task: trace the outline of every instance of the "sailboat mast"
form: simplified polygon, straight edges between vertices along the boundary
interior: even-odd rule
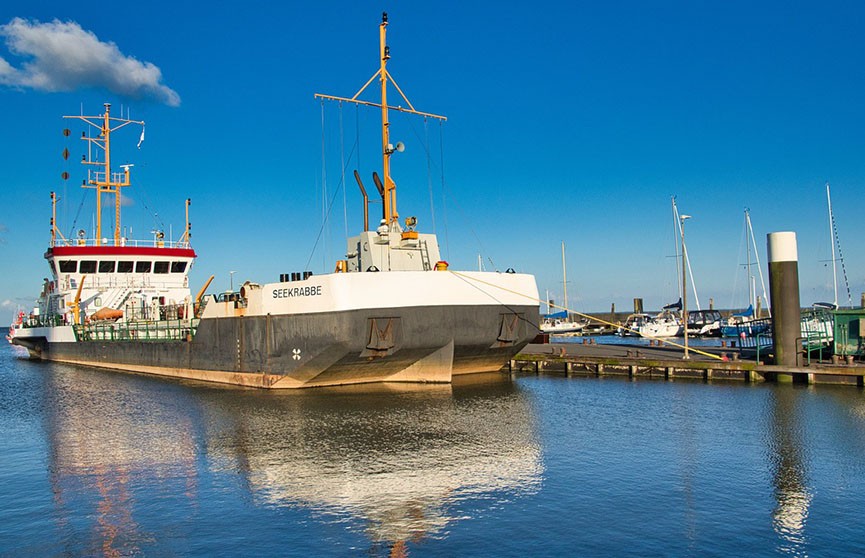
[[[748,290],[748,302],[753,308],[755,304],[755,291],[754,278],[751,272],[752,261],[751,260],[751,248],[750,241],[753,236],[753,232],[751,229],[751,224],[749,216],[749,212],[746,208],[745,212],[746,224],[746,237],[745,241],[746,245],[746,263]]]
[[[563,279],[563,285],[564,305],[566,312],[569,312],[567,289],[566,267],[565,258],[565,246],[563,240],[561,244],[562,252],[562,257]]]
[[[838,307],[837,263],[835,253],[835,247],[836,241],[833,223],[833,218],[829,183],[827,181],[826,187],[828,210],[830,234],[831,246],[831,256],[833,272],[833,281],[834,297],[833,302],[836,308]]]
[[[771,318],[771,307],[766,288],[765,281],[760,263],[756,242],[753,231],[752,223],[750,219],[750,214],[748,209],[745,210],[746,232],[746,245],[750,240],[749,249],[753,247],[754,258],[761,281],[762,294],[766,307],[767,312]],[[753,297],[754,304],[756,301],[756,284],[754,281]],[[749,276],[750,274],[750,262],[749,264]],[[749,263],[750,261],[750,254],[749,256]],[[748,237],[750,234],[750,239]]]
[[[674,248],[676,268],[677,291],[682,297],[682,275],[680,267],[679,240],[681,237],[681,232],[678,209],[676,204],[676,200],[675,196],[671,196],[671,204],[673,217],[674,233]]]

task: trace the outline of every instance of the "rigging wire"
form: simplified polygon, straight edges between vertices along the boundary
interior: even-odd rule
[[[359,105],[355,105],[355,109],[356,115],[355,114],[356,130],[356,136],[355,143],[357,147],[356,162],[357,160],[357,168],[360,169],[361,168],[360,147],[360,120]]]
[[[154,227],[161,231],[165,232],[166,228],[164,222],[160,218],[157,212],[152,210],[149,205],[155,205],[150,198],[148,189],[146,186],[146,181],[141,181],[136,183],[136,190],[141,193],[141,201],[148,214],[152,215]],[[116,194],[121,196],[121,202],[124,198],[121,194]],[[146,167],[146,161],[141,167]]]
[[[436,223],[434,205],[434,198],[432,182],[431,163],[429,144],[428,117],[424,116],[424,124],[425,140],[424,147],[426,152],[427,170],[427,178],[430,201],[430,208],[433,234],[436,234]]]
[[[747,234],[747,221],[743,220],[742,233],[740,236],[740,242],[737,255],[737,264],[735,268],[734,275],[733,287],[730,293],[730,303],[727,308],[739,308],[734,304],[737,302],[735,297],[738,290],[738,283],[740,274],[739,267],[743,267],[747,268],[747,263],[743,266],[738,263],[742,258],[742,253],[745,245],[748,241]],[[750,279],[747,280],[750,284]]]
[[[676,202],[676,197],[674,194],[671,198],[671,206],[673,219],[674,247],[676,270],[676,291],[681,297],[682,289],[680,262],[679,246],[680,232],[678,229],[679,217]]]
[[[449,269],[446,273],[450,273],[468,283],[475,282],[526,298],[533,302],[543,303],[545,302],[535,297],[485,281],[477,277],[470,276]],[[604,320],[600,318],[579,312],[547,301],[550,307],[565,310],[580,317],[587,319],[591,322],[595,322],[614,327],[620,327],[620,325]],[[723,360],[723,357],[691,347],[690,346],[689,351],[717,360]],[[498,303],[514,312],[519,316],[520,314],[501,302],[488,292],[482,291]],[[679,348],[684,349],[684,346],[675,342],[669,340],[665,340],[665,344]],[[521,320],[531,324],[528,320],[520,316]],[[532,324],[536,327],[538,324]]]
[[[345,184],[345,171],[346,165],[344,153],[344,143],[343,120],[343,108],[342,101],[339,101],[339,123],[340,145],[340,155],[341,167],[342,169],[340,183]],[[345,229],[345,238],[348,238],[347,207],[346,188],[342,188],[343,196],[344,227]]]
[[[89,194],[90,189],[83,189],[84,191],[81,197],[80,203],[74,219],[73,219],[69,233],[67,236],[70,238],[74,237],[76,233],[75,229],[76,229],[78,219]]]
[[[319,235],[320,238],[324,231],[328,213],[327,200],[327,190],[326,153],[325,134],[326,136],[325,125],[325,116],[324,99],[321,102],[321,145],[322,171],[322,181],[321,185],[322,191],[322,204],[321,211],[322,223]],[[327,236],[325,233],[323,242],[322,259],[323,269],[326,264],[327,250]]]
[[[344,187],[344,183],[340,183],[331,198],[326,210],[323,221],[320,227],[308,259],[304,268],[304,269],[308,269],[312,259],[313,258],[318,245],[324,233],[326,224],[331,211],[334,205],[341,188]],[[348,160],[350,161],[356,151],[357,145],[353,145],[349,153]],[[326,252],[322,257],[326,259]],[[344,175],[344,168],[343,170],[343,177]]]
[[[67,238],[72,238],[76,236],[76,232],[77,222],[80,216],[80,214],[88,197],[89,192],[91,189],[86,188],[82,188],[83,192],[81,196],[80,202],[74,218],[71,223],[71,227],[67,235]],[[81,107],[82,115],[83,113],[83,103]],[[65,191],[65,185],[64,188]]]
[[[835,242],[838,252],[838,256],[841,264],[842,274],[846,289],[849,307],[853,307],[851,292],[845,266],[839,237],[835,217],[830,206],[831,224]]]
[[[446,187],[444,167],[443,144],[443,122],[439,120],[440,132],[440,164],[442,199],[442,210],[445,233],[445,246],[448,259],[450,259],[449,240],[449,230],[447,218]]]

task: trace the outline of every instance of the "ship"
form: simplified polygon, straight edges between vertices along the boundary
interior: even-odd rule
[[[453,270],[441,256],[436,234],[419,232],[414,216],[400,221],[396,205],[396,185],[390,173],[390,157],[403,148],[390,142],[388,112],[394,110],[437,118],[445,117],[416,111],[404,96],[408,107],[387,104],[389,82],[402,94],[386,67],[390,54],[386,41],[387,13],[379,24],[380,67],[367,84],[378,78],[381,85],[381,102],[362,101],[358,98],[366,85],[352,98],[316,94],[317,98],[370,105],[382,111],[382,176],[372,175],[381,198],[382,217],[373,230],[369,223],[369,202],[359,175],[355,174],[364,198],[364,230],[347,240],[346,256],[334,263],[334,272],[317,274],[307,271],[284,273],[274,282],[244,281],[238,291],[206,295],[212,277],[196,292],[190,286],[189,275],[197,256],[191,245],[189,217],[190,200],[186,199],[186,225],[178,240],[166,238],[163,231],[154,231],[153,238],[137,242],[121,234],[121,189],[131,185],[130,164],[115,172],[111,165],[111,135],[123,127],[141,125],[145,123],[111,115],[109,103],[100,116],[67,116],[85,121],[91,131],[81,135],[90,148],[82,163],[93,166],[82,186],[96,189],[96,215],[93,235],[81,229],[74,238],[64,238],[56,222],[57,197],[52,193],[51,239],[44,257],[50,270],[34,308],[11,325],[9,342],[26,348],[31,358],[200,381],[259,388],[284,389],[381,382],[449,383],[455,375],[497,371],[538,334],[539,300],[535,277],[528,273]],[[102,196],[114,196],[113,238],[102,238]]]

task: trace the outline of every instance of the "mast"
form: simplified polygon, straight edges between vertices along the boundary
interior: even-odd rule
[[[396,196],[395,185],[390,175],[390,157],[394,149],[390,147],[388,110],[387,101],[387,92],[388,74],[386,68],[387,61],[390,57],[389,48],[386,43],[387,15],[385,11],[380,24],[380,67],[379,74],[381,90],[382,136],[383,169],[384,187],[384,217],[389,225],[398,218],[396,207]]]
[[[828,181],[826,185],[829,216],[829,221],[832,246],[833,277],[833,281],[835,292],[835,298],[834,303],[836,307],[838,306],[837,265],[837,261],[840,261],[842,274],[844,281],[847,294],[848,305],[852,308],[852,298],[851,294],[839,238],[837,232],[837,226],[832,209],[829,185]],[[836,261],[835,253],[836,246],[838,256]]]
[[[834,297],[833,302],[835,307],[838,308],[838,298],[837,265],[835,253],[835,247],[836,241],[835,232],[833,224],[834,219],[833,218],[830,193],[830,186],[827,181],[826,187],[830,233],[833,276],[833,281]]]
[[[697,310],[701,310],[701,307],[691,265],[690,259],[686,253],[687,247],[683,242],[682,245],[683,261],[682,263],[683,269],[680,277],[679,272],[679,254],[678,239],[684,236],[683,225],[674,196],[672,196],[672,206],[674,221],[674,242],[676,257],[675,257],[677,268],[677,283],[680,296],[685,297],[684,288],[686,283],[685,270],[690,278]]]
[[[753,231],[752,223],[750,219],[750,214],[749,209],[745,209],[746,231],[746,237],[745,241],[749,251],[751,246],[753,248],[755,261],[761,281],[761,285],[763,298],[770,318],[771,316],[771,306],[767,294],[765,282],[760,263],[756,242]],[[752,280],[750,276],[750,253],[748,258],[749,264],[748,272],[749,274],[749,285]],[[754,281],[754,301],[756,298],[756,289],[755,278]],[[747,235],[750,234],[750,240],[751,244],[749,246]]]
[[[750,236],[746,238],[746,263],[748,290],[748,301],[752,308],[755,307],[755,287],[754,278],[751,272],[751,265],[752,265],[749,239],[754,237],[750,222],[748,209],[745,210],[747,234]]]
[[[405,148],[400,141],[395,147],[390,143],[389,126],[389,109],[407,113],[419,115],[445,121],[446,117],[439,115],[417,111],[399,87],[393,77],[386,68],[387,62],[390,58],[390,50],[386,41],[386,33],[388,22],[387,12],[383,12],[381,22],[379,26],[379,40],[380,67],[375,73],[360,89],[353,97],[347,98],[315,93],[314,98],[326,100],[344,101],[356,104],[377,107],[381,108],[382,128],[383,184],[382,197],[385,221],[391,229],[399,229],[396,201],[396,185],[391,176],[390,165],[390,157],[395,151],[400,152]],[[380,95],[381,99],[379,103],[359,100],[360,95],[378,76],[380,83]],[[389,82],[394,87],[409,108],[389,106],[387,102],[387,91]]]
[[[62,118],[82,120],[93,127],[99,129],[99,133],[96,137],[88,136],[86,132],[82,132],[82,140],[88,141],[88,155],[83,157],[82,164],[91,165],[103,168],[105,170],[88,171],[88,177],[81,187],[96,189],[96,232],[95,245],[102,245],[102,194],[114,194],[115,216],[113,240],[115,246],[120,245],[121,217],[121,188],[130,185],[130,175],[129,168],[133,165],[122,165],[124,172],[112,172],[111,165],[111,133],[130,124],[140,124],[143,128],[144,122],[110,116],[110,103],[104,103],[105,110],[104,114],[97,116],[66,116]],[[92,151],[93,145],[104,152],[104,161],[99,161],[93,155]]]
[[[56,206],[58,199],[57,195],[52,191],[50,194],[52,206],[51,229],[51,247],[54,247],[56,245],[57,237],[58,235],[65,243],[66,239],[62,234],[57,226],[56,211]]]
[[[566,274],[565,251],[565,245],[563,241],[561,242],[562,254],[563,280],[564,302],[565,311],[569,314],[568,298],[567,293],[567,281]]]
[[[676,269],[677,290],[682,296],[682,283],[679,256],[679,239],[681,236],[681,231],[679,219],[679,215],[676,203],[676,197],[671,195],[671,205],[674,229],[674,246]]]

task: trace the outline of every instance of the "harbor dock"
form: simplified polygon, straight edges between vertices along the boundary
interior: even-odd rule
[[[708,381],[720,380],[814,384],[838,384],[865,387],[865,367],[862,363],[838,364],[831,362],[811,362],[804,366],[789,366],[769,365],[757,360],[757,353],[754,349],[719,347],[699,347],[703,354],[692,352],[689,359],[683,359],[682,350],[671,345],[649,346],[634,344],[609,344],[595,343],[593,339],[587,339],[585,344],[573,343],[529,344],[510,361],[508,369],[512,372],[562,373],[568,376],[625,376],[631,379],[688,379]]]

